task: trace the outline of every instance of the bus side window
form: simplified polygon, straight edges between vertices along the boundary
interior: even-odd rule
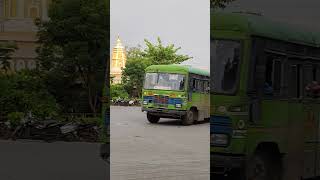
[[[290,70],[289,83],[290,81],[289,88],[289,94],[291,98],[300,98],[301,96],[301,65],[299,64],[293,64],[290,66]]]
[[[312,70],[312,79],[313,81],[317,81],[318,77],[317,79],[317,65],[313,65]]]
[[[280,60],[275,60],[274,63],[274,72],[273,76],[274,84],[274,92],[278,94],[280,94],[281,90],[281,86],[282,74],[282,64]]]
[[[280,59],[272,55],[267,58],[265,75],[264,94],[269,96],[280,95],[281,91],[282,75],[282,64],[281,59]]]
[[[205,93],[209,93],[210,91],[209,85],[209,81],[207,80],[203,81],[205,82],[205,86],[204,87]]]
[[[199,80],[199,84],[198,91],[202,93],[203,91],[204,93],[204,85],[203,80]]]
[[[313,71],[312,69],[313,73],[312,71],[313,75],[313,81],[317,81],[320,82],[320,66],[317,64],[313,64]]]
[[[314,66],[310,64],[307,64],[303,66],[303,84],[304,90],[303,88],[304,92],[303,90],[304,94],[304,97],[308,97],[310,95],[307,91],[306,87],[316,79],[315,74],[316,72],[314,70]]]
[[[196,92],[197,90],[197,79],[194,78],[193,80],[192,91],[192,92]]]

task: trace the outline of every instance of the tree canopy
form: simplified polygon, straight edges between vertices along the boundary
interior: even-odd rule
[[[40,68],[47,76],[49,82],[60,81],[50,85],[58,96],[67,98],[68,93],[64,94],[68,89],[72,92],[77,83],[86,93],[88,101],[91,111],[95,113],[99,106],[99,101],[105,80],[107,61],[109,54],[109,19],[106,1],[96,0],[69,0],[67,1],[53,1],[49,11],[50,20],[45,22],[37,21],[37,25],[39,29],[38,36],[40,46],[37,50],[38,54],[38,63]]]

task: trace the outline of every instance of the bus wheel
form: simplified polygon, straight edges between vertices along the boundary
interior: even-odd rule
[[[158,122],[160,119],[160,117],[152,115],[148,113],[147,114],[147,118],[149,122],[155,124],[153,123],[158,123]]]
[[[186,115],[182,117],[182,124],[185,125],[192,125],[194,122],[194,118],[195,120],[194,115],[195,117],[195,112],[191,109],[192,110],[188,110]]]
[[[272,157],[272,156],[265,152],[257,152],[252,158],[249,162],[248,166],[247,167],[247,180],[280,180],[281,178],[281,160],[277,158]]]

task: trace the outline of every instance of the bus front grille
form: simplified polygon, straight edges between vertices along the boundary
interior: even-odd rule
[[[159,95],[155,95],[154,98],[154,104],[159,107],[167,107],[168,105],[169,100],[169,96]]]

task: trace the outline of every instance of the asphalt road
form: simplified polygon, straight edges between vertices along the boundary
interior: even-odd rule
[[[205,122],[190,126],[181,126],[180,121],[168,119],[161,119],[159,124],[151,124],[147,122],[146,114],[142,113],[139,107],[111,107],[111,180],[140,180],[144,179],[161,180],[209,180],[210,165],[209,144],[209,123]]]
[[[109,168],[105,162],[99,158],[99,144],[85,143],[65,143],[63,142],[49,143],[30,141],[0,141],[0,179],[3,180],[107,180],[108,179]]]

